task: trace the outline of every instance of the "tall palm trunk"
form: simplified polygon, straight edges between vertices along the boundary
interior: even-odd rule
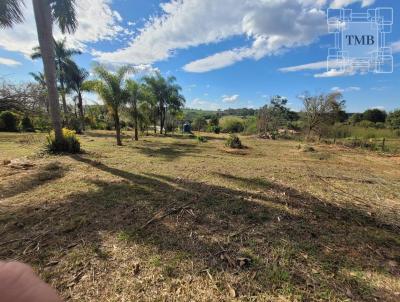
[[[48,93],[48,100],[51,119],[55,134],[55,140],[60,143],[62,142],[63,138],[61,124],[60,112],[57,88],[56,79],[56,71],[54,49],[54,41],[52,33],[52,18],[50,6],[48,1],[40,0],[32,0],[34,11],[37,30],[40,49],[41,49],[45,76]]]
[[[80,126],[83,132],[84,130],[85,132],[85,123],[84,118],[83,103],[81,91],[78,91],[78,106],[80,118]]]
[[[120,131],[120,123],[119,118],[118,109],[114,110],[114,118],[116,133],[117,144],[118,146],[122,146],[121,136]]]
[[[157,111],[158,110],[154,109],[154,134],[158,133],[157,132],[156,125],[157,127]]]
[[[68,117],[68,107],[66,101],[65,84],[64,78],[62,74],[62,70],[60,70],[61,76],[60,74],[60,79],[61,97],[63,106],[64,116],[65,123],[68,125],[69,122]]]
[[[134,137],[135,141],[138,141],[138,117],[137,102],[136,97],[133,101],[134,118]]]
[[[161,100],[159,105],[160,119],[160,134],[164,133],[163,132],[164,124],[164,120],[163,116],[164,112],[164,106],[162,101]]]

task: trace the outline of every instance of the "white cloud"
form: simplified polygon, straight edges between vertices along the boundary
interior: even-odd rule
[[[217,103],[206,100],[205,100],[198,98],[194,98],[189,104],[188,102],[188,107],[190,108],[208,110],[216,110],[220,109],[220,107]]]
[[[238,101],[239,99],[239,95],[236,94],[231,96],[225,95],[222,96],[222,101],[225,103],[234,103]]]
[[[355,3],[360,2],[361,2],[362,7],[365,7],[374,4],[375,0],[335,0],[331,3],[331,7],[334,8],[342,8]]]
[[[393,53],[400,53],[400,41],[396,41],[398,42],[391,43],[393,44],[391,45]]]
[[[96,42],[102,40],[110,40],[120,33],[124,29],[117,24],[122,18],[116,11],[111,10],[111,0],[76,0],[77,10],[77,16],[79,23],[78,29],[74,35],[67,35],[69,44],[79,48],[84,49],[87,42]],[[24,22],[16,25],[10,29],[1,29],[0,47],[7,50],[22,53],[28,57],[32,52],[32,48],[38,45],[36,27],[31,1],[25,1],[24,16]],[[54,26],[54,35],[57,40],[63,37],[57,26]]]
[[[12,67],[15,67],[22,64],[21,62],[11,59],[8,58],[0,57],[0,65],[4,65]]]
[[[360,87],[354,86],[349,86],[351,87],[343,88],[337,87],[333,87],[332,86],[331,91],[336,92],[344,93],[345,92],[349,92],[360,91],[361,89]]]
[[[306,0],[258,0],[248,1],[226,0],[188,0],[184,1],[174,0],[170,2],[161,4],[162,12],[160,16],[151,18],[132,41],[124,48],[111,52],[96,53],[100,61],[140,64],[150,64],[154,62],[168,59],[175,54],[177,50],[190,48],[204,44],[215,43],[234,36],[246,36],[251,41],[250,45],[244,46],[214,54],[187,64],[183,69],[192,72],[204,72],[228,66],[245,59],[260,59],[268,55],[279,53],[288,48],[310,44],[320,35],[326,32],[326,25],[325,12],[321,6],[325,4],[325,0],[316,1]]]
[[[353,75],[356,73],[354,72],[348,72],[341,70],[335,69],[331,69],[327,71],[326,72],[320,73],[314,75],[315,78],[324,78],[337,77]]]
[[[295,66],[280,68],[279,71],[284,72],[294,72],[306,70],[318,70],[322,69],[327,68],[327,61],[320,61],[318,62],[317,62],[306,64]]]

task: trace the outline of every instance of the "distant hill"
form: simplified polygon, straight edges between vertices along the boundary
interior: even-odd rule
[[[248,108],[232,109],[219,110],[215,111],[209,110],[196,109],[185,108],[183,111],[186,120],[192,120],[197,117],[203,116],[207,119],[211,118],[213,116],[217,115],[221,117],[224,116],[242,116],[240,117],[254,116],[257,112],[257,110]]]

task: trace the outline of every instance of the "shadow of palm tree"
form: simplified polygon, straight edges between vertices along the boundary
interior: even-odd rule
[[[324,299],[322,295],[327,292],[332,299],[373,300],[377,297],[394,298],[394,294],[384,288],[377,288],[368,281],[350,273],[354,271],[366,271],[383,272],[393,277],[400,276],[397,268],[388,268],[385,263],[389,261],[400,262],[400,243],[396,227],[382,228],[379,222],[360,211],[340,207],[306,193],[273,182],[220,174],[220,177],[257,187],[260,191],[254,192],[155,174],[137,174],[111,167],[80,155],[74,155],[73,159],[120,178],[115,181],[87,180],[90,191],[70,195],[66,200],[50,203],[41,207],[29,206],[17,209],[6,218],[5,240],[21,236],[28,238],[40,238],[40,249],[27,249],[25,241],[15,241],[6,246],[0,244],[0,258],[18,258],[37,265],[50,278],[55,278],[55,284],[60,291],[67,292],[69,278],[79,274],[88,268],[83,264],[95,257],[102,259],[104,234],[124,239],[128,248],[140,246],[165,257],[163,267],[172,266],[171,277],[180,279],[187,273],[199,277],[211,271],[220,282],[236,280],[235,286],[238,294],[249,297],[264,293],[274,293],[290,288],[289,294],[301,294],[305,300]],[[48,268],[52,260],[70,256],[72,248],[78,250],[80,259],[76,267],[60,270]],[[93,248],[84,253],[80,247],[89,245]],[[22,228],[15,225],[16,220],[23,224]],[[243,266],[240,259],[247,259]],[[108,262],[105,255],[103,261]]]

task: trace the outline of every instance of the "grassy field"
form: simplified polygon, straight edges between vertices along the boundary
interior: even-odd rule
[[[113,132],[95,131],[80,137],[85,153],[71,156],[40,155],[44,139],[42,134],[0,134],[0,259],[14,259],[28,263],[68,301],[400,301],[400,157],[381,156],[376,153],[325,145],[313,145],[314,151],[291,141],[272,141],[243,136],[243,142],[248,148],[238,154],[224,148],[224,136],[204,134],[209,139],[205,144],[186,136],[148,136],[135,143],[126,133],[123,147],[116,147]],[[11,160],[26,157],[25,167]]]

